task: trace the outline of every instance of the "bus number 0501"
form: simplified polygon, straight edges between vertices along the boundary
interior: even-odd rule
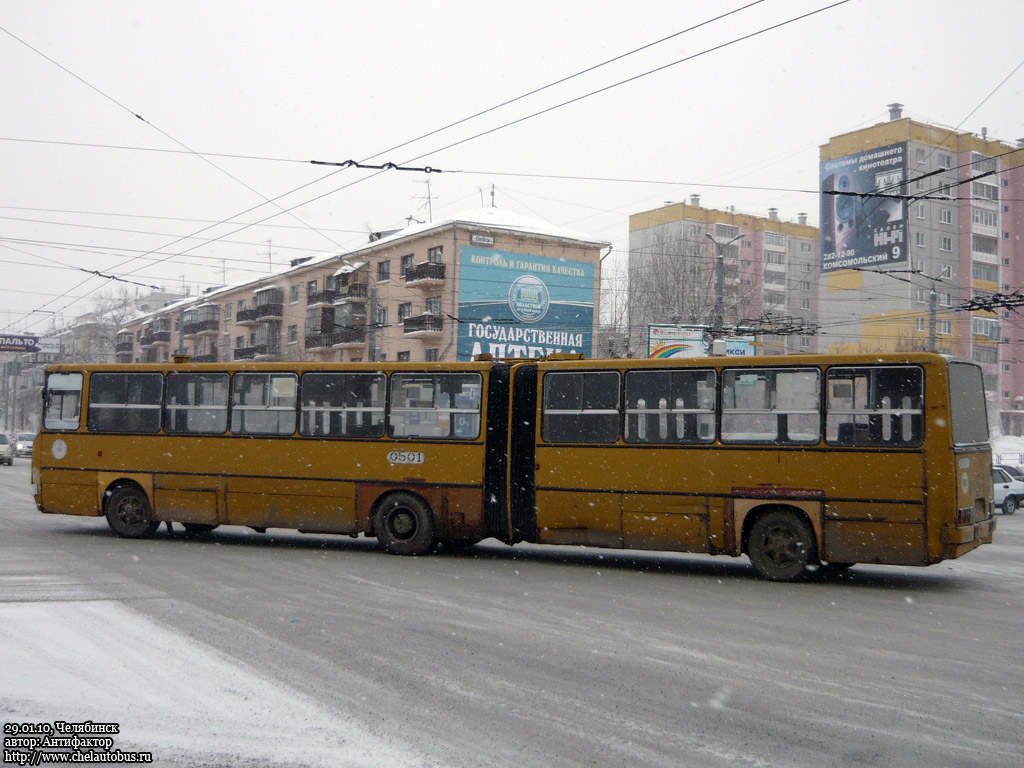
[[[420,452],[406,451],[400,451],[396,450],[387,453],[387,459],[390,464],[420,464],[424,463],[424,453]]]

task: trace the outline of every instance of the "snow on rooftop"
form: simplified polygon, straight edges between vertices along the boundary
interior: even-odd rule
[[[608,246],[609,242],[553,224],[495,207],[467,210],[452,217],[427,223],[413,225],[372,243],[373,246],[399,240],[456,224],[522,232],[550,237],[575,240],[600,246]]]

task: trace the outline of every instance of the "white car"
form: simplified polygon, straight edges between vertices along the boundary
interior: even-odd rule
[[[15,455],[19,456],[31,456],[33,452],[33,447],[35,434],[30,432],[17,432],[14,437],[14,445]]]
[[[1014,479],[1004,469],[993,467],[992,472],[994,488],[993,502],[995,506],[1001,507],[1003,515],[1012,515],[1024,499],[1024,481]]]
[[[13,465],[14,450],[6,434],[0,433],[0,465],[5,464],[9,466]]]

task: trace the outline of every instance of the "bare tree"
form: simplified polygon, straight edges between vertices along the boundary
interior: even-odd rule
[[[628,329],[630,350],[634,355],[646,356],[647,326],[651,324],[713,325],[716,299],[716,249],[708,242],[704,229],[687,225],[683,227],[657,227],[643,232],[644,243],[631,243],[629,269]],[[723,286],[722,295],[723,317],[726,323],[737,323],[741,318],[762,312],[760,295],[753,287],[761,281],[743,277],[745,268],[741,263],[737,245],[723,248]]]

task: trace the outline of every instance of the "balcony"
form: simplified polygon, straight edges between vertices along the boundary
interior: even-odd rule
[[[415,316],[408,317],[403,320],[403,335],[406,337],[433,337],[440,336],[443,332],[443,316],[436,314],[423,314]]]
[[[362,346],[366,341],[366,331],[365,327],[358,327],[354,328],[347,328],[324,335],[332,347],[347,347]]]
[[[126,342],[118,342],[115,346],[115,353],[119,354],[126,353],[130,355],[133,351],[133,341],[128,341]]]
[[[184,324],[182,328],[182,333],[185,337],[219,333],[220,327],[219,319],[214,318]]]
[[[355,283],[336,290],[335,304],[343,304],[352,301],[364,301],[368,295],[368,285],[365,283]]]
[[[255,360],[258,355],[266,355],[269,347],[265,344],[257,345],[243,347],[236,347],[233,351],[233,359],[237,361],[240,360]]]
[[[150,347],[156,345],[170,345],[171,341],[171,331],[167,330],[165,331],[158,331],[145,334],[142,338],[140,344],[143,347]]]
[[[197,363],[204,363],[219,362],[219,356],[216,352],[211,354],[195,355],[191,357],[190,362]]]
[[[129,363],[133,363],[133,357],[130,351],[126,353],[122,352],[115,355],[115,362],[120,364]]]
[[[333,289],[325,289],[325,290],[309,293],[307,296],[307,306],[312,306],[324,304],[333,304],[336,300],[338,295],[338,291]]]
[[[304,346],[307,351],[321,351],[332,347],[333,343],[330,339],[332,334],[328,333],[318,333],[316,334],[307,334],[304,338]]]
[[[236,324],[241,325],[252,325],[274,320],[280,320],[283,316],[283,303],[271,303],[248,309],[239,310],[236,315]]]
[[[446,271],[445,264],[434,262],[426,262],[421,264],[415,265],[407,268],[405,274],[405,283],[407,287],[425,287],[434,286],[443,283],[445,279]]]

